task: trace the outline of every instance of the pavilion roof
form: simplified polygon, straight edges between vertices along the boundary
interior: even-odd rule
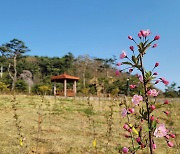
[[[60,81],[65,79],[70,80],[79,80],[79,77],[71,76],[65,73],[57,76],[53,76],[51,77],[51,81]]]

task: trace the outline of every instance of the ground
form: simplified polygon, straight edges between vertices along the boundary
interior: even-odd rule
[[[126,119],[121,116],[122,106],[119,106],[120,102],[120,98],[116,99],[111,99],[95,98],[90,100],[87,98],[69,98],[65,99],[60,97],[47,96],[43,97],[39,96],[35,96],[17,95],[15,103],[16,103],[14,110],[12,107],[13,101],[13,97],[9,95],[0,95],[0,136],[1,140],[0,145],[0,154],[36,153],[34,152],[49,154],[64,154],[69,153],[76,154],[83,153],[81,154],[99,153],[97,154],[106,153],[118,153],[118,146],[130,146],[130,140],[124,137],[125,132],[122,127],[126,120]],[[180,130],[180,126],[179,122],[180,118],[180,101],[177,99],[170,101],[172,105],[168,106],[170,122],[166,120],[166,115],[160,110],[157,114],[161,116],[160,121],[166,121],[176,134],[176,139],[172,140],[175,146],[172,148],[168,147],[164,139],[156,139],[157,148],[155,152],[159,154],[180,153],[180,136],[179,138]],[[22,135],[23,142],[20,141],[18,133]],[[147,153],[147,151],[141,151],[138,153]],[[95,144],[95,138],[96,140],[96,147],[92,144]],[[16,118],[12,117],[17,114]]]

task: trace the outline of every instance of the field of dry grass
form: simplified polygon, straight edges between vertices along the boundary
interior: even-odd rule
[[[118,153],[117,147],[120,145],[124,146],[128,146],[130,139],[124,139],[124,131],[122,127],[126,119],[121,118],[121,113],[122,107],[119,107],[120,100],[101,100],[97,99],[88,101],[87,98],[65,99],[58,97],[56,98],[49,96],[42,98],[39,96],[28,96],[20,95],[16,97],[17,107],[16,113],[20,122],[19,125],[22,126],[21,132],[25,138],[21,147],[20,142],[17,138],[17,128],[15,124],[14,111],[12,107],[12,96],[0,95],[0,102],[0,154],[8,154],[29,153],[60,154],[80,154],[96,153],[100,154],[105,152],[109,154],[114,153]],[[173,128],[177,135],[176,139],[172,142],[176,145],[172,148],[167,147],[165,140],[159,139],[157,141],[157,150],[154,152],[160,154],[180,153],[180,115],[180,102],[175,102],[175,100],[169,108],[171,112],[170,118],[172,123],[170,123],[171,127]],[[161,111],[157,114],[161,115],[161,120],[165,121],[164,113],[163,115]],[[95,149],[93,145],[94,138],[96,138],[97,145]],[[147,151],[141,151],[138,153],[147,153]]]

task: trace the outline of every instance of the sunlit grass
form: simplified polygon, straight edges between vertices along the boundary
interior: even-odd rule
[[[88,107],[86,98],[78,99],[69,98],[71,99],[65,99],[57,97],[55,102],[54,97],[50,96],[46,96],[44,103],[41,108],[42,118],[42,133],[39,139],[39,152],[42,153],[48,152],[71,153],[75,154],[80,153],[94,153],[93,142],[93,133],[89,124],[87,116],[91,116],[95,123],[96,134],[97,140],[97,147],[98,153],[104,153],[107,140],[106,131],[107,133],[107,123],[106,118],[109,110],[110,100],[91,100],[91,104],[93,105],[93,110]],[[35,150],[37,135],[37,122],[38,114],[37,116],[38,107],[42,102],[40,96],[30,96],[20,95],[16,97],[19,103],[17,107],[17,113],[22,123],[22,131],[26,139],[25,141],[28,146],[26,150],[30,153]],[[16,138],[17,138],[13,118],[13,111],[11,105],[11,96],[6,95],[2,95],[0,98],[0,136],[1,140],[0,145],[0,154],[14,153],[18,153],[19,149]],[[124,146],[128,146],[130,142],[129,140],[124,138],[125,133],[122,127],[126,119],[122,118],[120,113],[122,108],[123,107],[119,108],[119,100],[114,102],[113,116],[112,135],[112,139],[109,145],[109,153],[119,153],[116,149],[119,144]],[[173,148],[169,148],[164,140],[158,138],[156,153],[160,154],[179,153],[178,148],[180,148],[180,141],[179,137],[180,133],[180,126],[179,122],[180,118],[180,101],[171,103],[173,104],[167,109],[171,111],[170,119],[172,118],[173,125],[172,127],[175,131],[177,135],[175,146]],[[166,116],[162,114],[162,109],[158,113],[162,118],[163,122]],[[146,151],[140,152],[138,153],[147,153]]]

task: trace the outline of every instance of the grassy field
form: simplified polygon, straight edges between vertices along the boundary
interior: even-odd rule
[[[36,153],[34,152],[45,154],[77,154],[81,153],[84,154],[99,153],[97,154],[106,153],[110,154],[113,153],[118,153],[117,147],[120,145],[125,146],[129,146],[130,141],[124,137],[125,132],[122,127],[126,120],[122,118],[121,113],[122,107],[119,107],[120,100],[98,100],[100,99],[92,100],[88,100],[87,98],[65,99],[59,97],[55,98],[51,96],[42,97],[40,96],[28,96],[20,95],[16,96],[16,109],[12,109],[12,96],[4,95],[0,95],[0,102],[0,154]],[[173,142],[176,145],[172,148],[169,148],[163,139],[156,139],[157,149],[154,153],[161,154],[176,154],[180,153],[179,149],[180,147],[180,136],[179,138],[180,130],[180,102],[173,101],[171,106],[168,107],[171,113],[169,117],[171,122],[170,124],[176,133],[177,137]],[[22,144],[18,138],[18,133],[17,126],[22,126],[19,131],[25,138]],[[157,114],[161,115],[161,121],[169,122],[165,120],[165,115],[161,111]],[[16,121],[13,117],[16,113],[18,116],[18,123],[16,126]],[[96,149],[93,145],[95,137],[97,144]],[[147,151],[141,151],[138,153],[147,153]]]

